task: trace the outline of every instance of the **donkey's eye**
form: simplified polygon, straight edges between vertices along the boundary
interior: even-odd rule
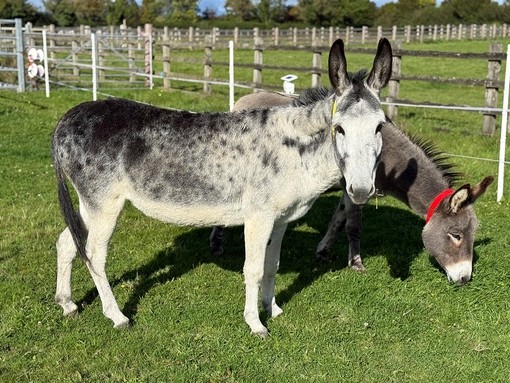
[[[458,246],[462,240],[462,235],[458,233],[448,233],[448,236],[451,241],[456,245]]]
[[[336,132],[338,132],[340,134],[345,135],[345,132],[341,125],[336,125],[335,128]]]
[[[379,124],[377,127],[375,132],[376,134],[380,132],[383,127],[383,124]]]

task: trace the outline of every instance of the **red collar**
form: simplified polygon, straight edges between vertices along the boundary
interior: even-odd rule
[[[432,217],[439,204],[446,198],[452,195],[455,191],[455,190],[450,188],[443,191],[435,197],[435,198],[430,205],[426,218],[426,222],[427,224]]]

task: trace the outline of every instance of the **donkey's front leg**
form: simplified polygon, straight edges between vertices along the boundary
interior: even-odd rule
[[[283,310],[276,304],[275,297],[275,278],[279,264],[282,240],[288,224],[274,228],[269,242],[267,246],[264,267],[264,273],[261,287],[262,303],[264,308],[270,317],[275,317],[283,313]]]
[[[245,233],[245,251],[246,253],[244,267],[244,273],[246,289],[246,297],[244,313],[245,320],[253,333],[265,339],[268,334],[268,330],[260,321],[258,309],[258,299],[259,289],[264,273],[266,246],[270,238],[274,221],[266,217],[258,216],[249,218],[245,223],[244,231]]]
[[[340,231],[344,229],[347,220],[346,213],[346,206],[345,199],[349,200],[346,196],[345,190],[341,198],[339,203],[332,217],[328,226],[328,229],[325,235],[318,245],[316,251],[316,256],[317,260],[323,261],[327,261],[330,257],[332,248],[337,237]]]

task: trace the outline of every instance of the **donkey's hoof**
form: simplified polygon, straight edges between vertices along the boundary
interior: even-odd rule
[[[63,315],[66,317],[77,317],[78,315],[78,309],[77,305],[73,302],[72,301],[62,305],[63,311]]]
[[[128,328],[130,327],[130,323],[129,320],[128,320],[114,324],[114,328],[117,329],[123,329]]]
[[[267,339],[269,335],[268,329],[264,327],[263,329],[255,330],[257,331],[252,331],[252,335],[253,334],[262,339]]]
[[[114,320],[114,327],[115,329],[119,329],[128,328],[130,325],[129,319],[127,317],[123,316],[122,318],[117,318],[119,319]]]
[[[362,262],[360,257],[357,257],[350,261],[349,262],[349,267],[354,270],[358,272],[365,272],[366,270]]]

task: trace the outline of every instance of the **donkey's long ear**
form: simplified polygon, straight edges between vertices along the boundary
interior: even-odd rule
[[[493,182],[494,178],[491,176],[487,176],[479,183],[473,187],[468,184],[462,186],[450,197],[449,204],[449,208],[453,213],[457,213],[461,208],[467,205],[475,202],[477,198],[481,196],[486,190],[489,185]]]
[[[330,82],[336,93],[338,95],[342,94],[345,89],[350,85],[350,81],[347,74],[347,66],[345,54],[344,49],[344,44],[342,39],[337,39],[333,44],[330,50],[329,54],[329,58],[328,65]]]
[[[454,192],[454,194],[450,197],[448,206],[450,211],[454,213],[454,214],[458,212],[461,208],[467,205],[471,202],[471,189],[469,184],[467,184],[462,186]]]
[[[489,185],[495,180],[492,176],[487,176],[479,183],[472,188],[471,189],[471,203],[474,203],[476,199],[484,193]]]
[[[392,50],[390,42],[386,38],[382,38],[379,42],[377,52],[374,60],[372,69],[367,79],[368,86],[374,89],[378,93],[383,87],[387,85],[390,79],[392,72]]]

